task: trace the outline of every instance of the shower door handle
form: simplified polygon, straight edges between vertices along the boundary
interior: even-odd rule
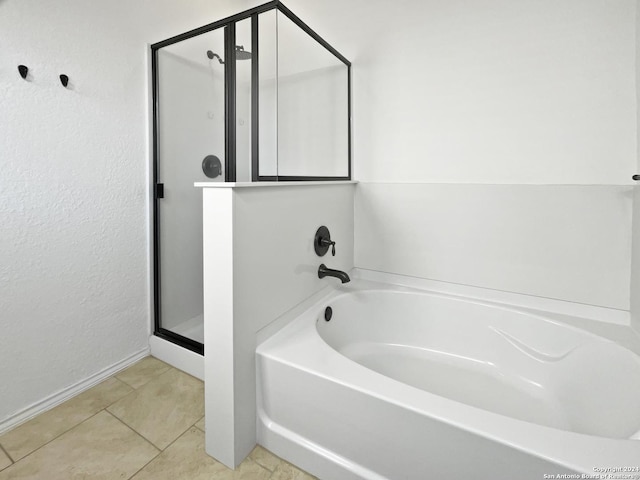
[[[164,198],[164,184],[162,183],[158,183],[155,187],[155,198],[158,199]]]

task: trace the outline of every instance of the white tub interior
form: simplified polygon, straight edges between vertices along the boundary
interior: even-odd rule
[[[416,292],[392,292],[379,290],[359,292],[335,298],[330,304],[333,315],[329,322],[321,314],[316,322],[319,335],[339,353],[368,368],[409,385],[462,403],[521,420],[574,432],[613,438],[629,438],[640,434],[640,357],[613,342],[579,329],[515,310],[480,304],[446,296]]]
[[[640,357],[628,348],[581,328],[510,305],[355,279],[350,285],[340,287],[310,304],[306,310],[257,347],[258,439],[266,448],[320,477],[334,480],[451,478],[538,479],[547,474],[589,474],[594,468],[610,465],[635,465],[640,463],[640,441],[634,439],[640,429]],[[629,343],[635,345],[631,328],[611,324],[612,338],[628,332]],[[333,308],[330,322],[324,320],[326,306]]]

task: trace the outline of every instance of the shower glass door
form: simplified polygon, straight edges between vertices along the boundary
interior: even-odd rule
[[[194,187],[194,182],[249,182],[272,181],[347,180],[351,179],[350,134],[350,62],[277,0],[272,1],[151,45],[153,101],[154,275],[154,295],[155,335],[200,353],[204,353],[202,210],[201,190]]]
[[[202,354],[204,339],[203,310],[202,200],[200,190],[193,187],[195,181],[224,181],[226,146],[225,123],[225,40],[226,28],[220,28],[158,49],[155,59],[156,95],[156,139],[155,259],[155,333]]]

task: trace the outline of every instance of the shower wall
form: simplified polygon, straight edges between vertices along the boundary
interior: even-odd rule
[[[485,288],[629,311],[630,294],[632,186],[585,186],[512,184],[494,185],[472,184],[360,183],[356,196],[356,265],[362,268]]]
[[[265,119],[273,119],[273,123],[265,121],[260,146],[260,165],[262,174],[276,173],[286,176],[323,176],[328,174],[346,176],[348,163],[345,153],[347,149],[347,138],[344,134],[347,128],[346,111],[341,110],[347,103],[346,92],[344,88],[346,81],[344,67],[327,67],[327,68],[278,77],[277,83],[274,78],[262,80],[260,86],[261,117]],[[277,125],[277,130],[271,131],[272,125]],[[325,141],[332,138],[333,142]]]
[[[260,59],[259,64],[259,160],[261,176],[312,177],[349,177],[348,139],[348,69],[345,64],[304,31],[282,12],[270,11],[259,16]]]
[[[356,267],[629,310],[630,293],[632,174],[636,172],[636,1],[575,0],[524,2],[489,0],[480,5],[465,1],[409,0],[396,9],[379,0],[343,3],[331,0],[310,8],[301,0],[290,0],[290,5],[312,24],[323,25],[322,34],[353,60],[355,178],[361,182],[356,191]]]
[[[202,204],[200,192],[194,189],[193,182],[208,180],[202,172],[201,163],[205,156],[215,154],[224,162],[224,86],[224,70],[216,61],[207,66],[205,51],[190,52],[190,55],[179,56],[164,49],[159,52],[158,72],[160,105],[162,122],[158,134],[160,142],[159,152],[161,157],[159,177],[161,182],[165,182],[165,198],[161,200],[160,219],[160,237],[162,276],[162,327],[183,334],[187,333],[177,329],[184,323],[187,327],[198,322],[189,321],[202,315]],[[198,52],[204,61],[196,61]]]
[[[413,2],[421,24],[405,17],[406,28],[379,39],[373,49],[364,54],[358,72],[368,82],[356,83],[356,149],[358,153],[357,178],[364,183],[358,193],[356,221],[356,266],[438,280],[628,310],[630,298],[631,228],[631,176],[636,170],[635,19],[635,0],[615,2],[585,1],[545,2],[489,2],[486,9],[462,9],[459,3]],[[373,247],[366,240],[382,231],[392,240],[384,246],[392,252],[401,252],[410,240],[415,255],[410,264]],[[389,225],[367,211],[369,205],[384,206],[395,214]],[[363,114],[361,107],[377,114]],[[419,44],[419,49],[400,47]]]
[[[347,141],[347,114],[345,107],[348,101],[344,86],[346,82],[346,73],[343,66],[335,66],[279,77],[278,84],[278,169],[279,175],[294,176],[321,176],[330,174],[348,176]],[[314,112],[310,117],[308,112]]]

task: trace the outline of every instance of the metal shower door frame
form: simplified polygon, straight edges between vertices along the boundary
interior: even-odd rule
[[[151,186],[153,193],[153,281],[154,335],[174,343],[202,355],[204,354],[204,344],[183,336],[162,327],[160,293],[161,278],[160,259],[160,225],[158,212],[159,202],[164,196],[164,185],[158,182],[159,144],[159,103],[158,52],[161,48],[222,28],[224,29],[225,57],[225,182],[236,182],[236,23],[251,18],[252,43],[251,72],[252,83],[251,94],[251,152],[252,182],[271,181],[324,181],[351,180],[352,171],[351,112],[351,63],[342,55],[278,0],[274,0],[267,3],[150,45],[151,52],[152,100],[152,139],[153,159]],[[347,66],[347,80],[348,176],[259,176],[259,71],[258,15],[274,9],[282,13]]]

